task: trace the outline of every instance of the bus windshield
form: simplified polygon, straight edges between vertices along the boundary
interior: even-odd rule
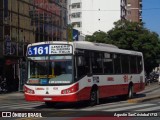
[[[30,84],[62,84],[66,84],[71,83],[73,79],[72,78],[72,60],[72,56],[40,56],[36,57],[28,57],[28,79],[27,83]]]

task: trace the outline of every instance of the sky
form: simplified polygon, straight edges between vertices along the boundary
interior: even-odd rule
[[[160,37],[160,0],[142,0],[142,6],[143,4],[142,9],[142,20],[145,24],[145,27],[151,31],[154,32],[158,33]]]

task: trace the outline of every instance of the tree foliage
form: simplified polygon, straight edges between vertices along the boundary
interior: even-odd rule
[[[86,36],[86,39],[87,41],[104,43],[111,44],[113,44],[117,46],[122,49],[133,50],[142,52],[144,56],[145,65],[145,69],[147,73],[151,72],[151,70],[159,64],[157,60],[160,55],[160,40],[158,34],[150,31],[143,26],[143,23],[131,22],[124,20],[120,20],[114,23],[115,27],[106,33],[102,31],[96,32],[92,35],[90,36]]]

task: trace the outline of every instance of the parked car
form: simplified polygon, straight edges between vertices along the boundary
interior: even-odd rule
[[[151,72],[149,75],[150,82],[157,82],[159,77],[159,73],[157,72]]]

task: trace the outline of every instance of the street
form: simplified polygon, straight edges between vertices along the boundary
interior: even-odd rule
[[[144,102],[136,103],[131,103],[124,99],[119,99],[115,97],[113,98],[105,99],[101,100],[99,105],[93,106],[94,107],[90,106],[85,102],[75,103],[60,103],[58,104],[54,107],[50,107],[48,108],[44,103],[40,102],[28,102],[24,100],[24,98],[23,93],[17,92],[18,93],[2,94],[1,93],[0,100],[1,105],[0,107],[0,111],[3,112],[10,111],[8,112],[23,113],[27,113],[31,112],[40,113],[42,117],[61,117],[61,119],[65,119],[76,118],[84,116],[90,116],[94,117],[101,116],[117,116],[121,115],[121,114],[125,116],[127,113],[127,118],[129,113],[130,117],[135,115],[131,113],[137,113],[141,112],[146,114],[151,112],[150,116],[155,116],[160,115],[160,105],[160,99],[155,99]],[[137,94],[135,98],[143,98],[158,94],[160,90],[160,86],[156,83],[151,83],[153,84],[148,85],[144,91],[138,94]],[[40,118],[43,119],[47,119],[45,118]]]

